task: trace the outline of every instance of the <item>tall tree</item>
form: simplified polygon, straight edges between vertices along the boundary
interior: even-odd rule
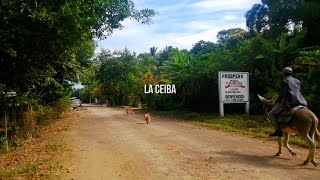
[[[204,54],[212,52],[215,50],[215,44],[212,42],[201,40],[199,41],[193,45],[192,50],[191,48],[190,52],[196,55]]]
[[[0,6],[0,43],[2,47],[0,49],[0,83],[7,89],[18,91],[22,93],[28,92],[32,87],[36,87],[37,91],[45,96],[48,95],[47,102],[54,100],[55,92],[65,92],[65,88],[70,86],[67,81],[75,78],[83,66],[87,64],[86,60],[93,54],[94,46],[93,37],[104,38],[112,33],[114,29],[119,29],[123,28],[122,21],[127,18],[131,18],[144,23],[149,23],[155,14],[154,10],[148,9],[136,10],[132,1],[125,0],[101,0],[97,1],[77,0],[48,0],[38,1],[32,0],[18,1],[2,0]]]
[[[157,49],[157,47],[151,47],[150,50],[150,55],[153,57],[155,57]]]
[[[320,26],[318,22],[320,21],[320,2],[316,0],[284,0],[280,1],[270,0],[262,0],[261,4],[255,4],[246,14],[246,19],[247,27],[251,30],[258,32],[268,32],[268,37],[274,38],[278,36],[282,32],[286,33],[290,32],[291,33],[299,32],[303,29],[308,31],[305,42],[306,42],[306,46],[315,45],[319,45],[320,40],[320,36],[318,32],[320,31]]]

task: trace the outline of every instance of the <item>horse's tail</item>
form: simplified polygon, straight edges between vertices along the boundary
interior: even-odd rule
[[[318,128],[319,121],[316,115],[310,110],[309,111],[311,112],[312,116],[312,125],[315,130],[315,139],[318,141],[320,141],[320,134]]]
[[[320,135],[319,131],[317,127],[318,123],[314,124],[316,125],[315,128],[315,138],[319,143],[320,139]],[[318,119],[314,119],[316,120]],[[317,121],[315,121],[315,122],[316,122]],[[319,122],[319,121],[318,120],[318,122]]]
[[[318,129],[316,127],[315,135],[315,139],[318,141],[320,141],[320,134]]]

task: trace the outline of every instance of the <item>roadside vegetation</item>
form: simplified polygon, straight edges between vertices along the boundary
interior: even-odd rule
[[[0,108],[0,151],[6,151],[19,146],[21,140],[39,136],[39,128],[48,124],[58,118],[70,108],[70,96],[73,91],[73,85],[79,81],[79,76],[85,76],[91,67],[91,59],[94,54],[95,44],[94,39],[103,39],[111,35],[115,29],[123,28],[122,22],[129,18],[145,24],[149,24],[156,13],[153,9],[135,9],[133,1],[103,0],[96,1],[78,0],[44,0],[40,1],[32,0],[17,1],[7,0],[1,0],[0,5]]]
[[[149,52],[137,54],[129,49],[114,52],[105,49],[94,58],[89,69],[87,69],[87,76],[79,77],[85,88],[79,91],[83,100],[89,102],[94,98],[98,99],[100,103],[107,103],[111,106],[128,105],[135,106],[139,105],[158,110],[186,110],[194,112],[206,112],[217,113],[219,109],[218,78],[218,71],[240,71],[249,72],[250,80],[250,114],[262,114],[262,107],[257,97],[258,93],[267,98],[277,97],[281,84],[282,76],[281,72],[284,67],[289,66],[293,68],[294,74],[302,83],[302,92],[308,102],[308,107],[320,116],[320,101],[318,101],[320,84],[320,26],[319,22],[320,16],[320,2],[316,0],[302,0],[270,1],[264,0],[255,5],[244,14],[246,18],[247,30],[236,27],[229,29],[221,30],[217,35],[217,42],[212,42],[201,40],[194,44],[190,50],[177,48],[169,45],[163,49],[151,46]],[[144,94],[144,85],[155,85],[158,84],[175,84],[177,94]],[[244,108],[238,103],[225,107],[226,114],[239,114],[244,113]]]
[[[38,133],[39,137],[35,138],[30,138],[26,140],[21,141],[21,146],[15,148],[14,151],[10,151],[0,154],[0,179],[62,179],[61,174],[69,171],[68,167],[63,166],[63,159],[62,152],[67,150],[66,144],[69,141],[68,136],[69,130],[72,126],[75,120],[75,114],[71,112],[62,116],[62,117],[39,129],[37,133]]]

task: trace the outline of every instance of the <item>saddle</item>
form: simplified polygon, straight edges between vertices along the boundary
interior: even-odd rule
[[[292,106],[285,109],[281,112],[278,120],[279,123],[289,123],[294,115],[297,111],[303,108],[305,108],[305,106],[299,105],[297,106],[292,107]]]

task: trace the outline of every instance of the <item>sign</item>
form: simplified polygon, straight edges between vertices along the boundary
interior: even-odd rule
[[[219,81],[219,91],[220,111],[220,115],[224,116],[223,115],[223,104],[226,103],[246,103],[246,112],[249,113],[249,73],[247,72],[233,72],[221,71],[220,70],[218,79]]]

